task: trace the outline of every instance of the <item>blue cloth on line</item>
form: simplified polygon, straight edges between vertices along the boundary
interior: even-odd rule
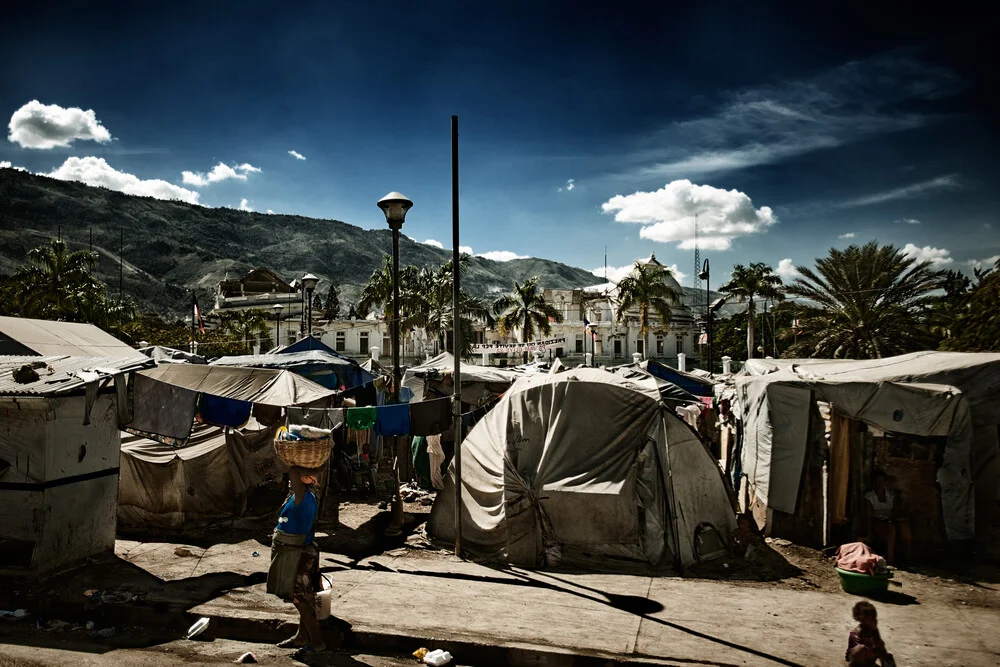
[[[410,434],[410,417],[409,406],[405,404],[378,407],[375,428],[376,433],[383,436],[403,436]]]
[[[199,402],[199,412],[201,419],[204,423],[219,426],[240,427],[246,424],[250,417],[253,404],[251,402],[219,397],[208,394],[201,394]]]

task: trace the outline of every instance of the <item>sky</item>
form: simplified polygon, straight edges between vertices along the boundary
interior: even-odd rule
[[[787,279],[832,248],[878,239],[941,267],[966,271],[1000,257],[1000,156],[997,18],[962,4],[819,3],[443,2],[233,3],[23,3],[0,22],[0,116],[9,118],[6,141],[0,140],[0,165],[135,193],[220,207],[337,219],[371,229],[386,225],[375,202],[389,191],[401,191],[414,201],[402,232],[417,241],[451,247],[450,116],[460,116],[461,247],[494,260],[534,255],[602,272],[606,256],[612,279],[636,259],[654,254],[688,285],[693,279],[696,219],[701,257],[710,259],[715,286],[735,263],[767,262]]]

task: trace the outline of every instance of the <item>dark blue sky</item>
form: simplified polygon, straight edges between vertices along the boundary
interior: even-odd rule
[[[0,112],[10,117],[9,140],[0,144],[0,162],[131,191],[194,198],[208,206],[237,206],[345,220],[368,228],[385,224],[374,202],[389,190],[401,190],[416,202],[403,232],[418,240],[450,240],[449,118],[458,113],[461,125],[463,243],[478,253],[499,251],[550,258],[591,269],[602,265],[606,244],[610,266],[621,266],[652,251],[691,279],[693,216],[698,215],[702,251],[719,274],[736,262],[809,264],[830,247],[877,238],[956,268],[1000,254],[998,171],[996,18],[951,4],[930,9],[839,3],[826,7],[709,4],[536,2],[484,3],[290,3],[42,4],[7,11],[0,29]],[[65,110],[94,110],[93,123]],[[95,122],[113,138],[94,135]],[[59,105],[55,117],[40,105]]]

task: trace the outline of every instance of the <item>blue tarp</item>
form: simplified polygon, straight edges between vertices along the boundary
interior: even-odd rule
[[[287,369],[329,389],[348,389],[366,384],[374,380],[375,376],[361,368],[356,361],[333,352],[326,352],[329,348],[313,338],[313,343],[326,349],[290,350],[291,346],[275,354],[248,355],[223,357],[213,361],[211,365],[259,368]]]
[[[649,359],[640,363],[640,367],[654,377],[673,384],[696,396],[705,396],[710,397],[714,396],[713,385],[711,381],[678,370],[651,359]]]

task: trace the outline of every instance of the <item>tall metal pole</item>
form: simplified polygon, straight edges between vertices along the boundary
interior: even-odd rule
[[[311,338],[312,320],[312,313],[313,291],[311,288],[306,290],[307,307],[308,311],[307,320],[307,335]]]
[[[399,325],[400,319],[399,296],[399,238],[401,222],[391,222],[393,248],[392,253],[393,272],[392,293],[392,310],[390,322],[390,333],[392,348],[393,381],[391,395],[392,405],[399,405],[400,387],[402,379],[399,354]],[[389,535],[398,535],[402,530],[405,520],[405,516],[400,489],[400,463],[399,436],[392,436],[392,448],[394,453],[393,466],[393,475],[394,489],[391,504],[390,522],[386,532]]]
[[[454,363],[453,426],[455,437],[455,451],[454,455],[455,473],[455,555],[461,557],[462,552],[462,483],[461,451],[463,437],[461,419],[461,352],[462,348],[460,318],[460,284],[459,182],[458,141],[458,116],[452,115],[451,120],[452,193],[453,303],[453,349]]]
[[[119,322],[119,333],[123,327],[123,311],[122,307],[123,299],[123,257],[124,235],[123,227],[120,227],[120,246],[119,277],[119,298],[118,302]]]

